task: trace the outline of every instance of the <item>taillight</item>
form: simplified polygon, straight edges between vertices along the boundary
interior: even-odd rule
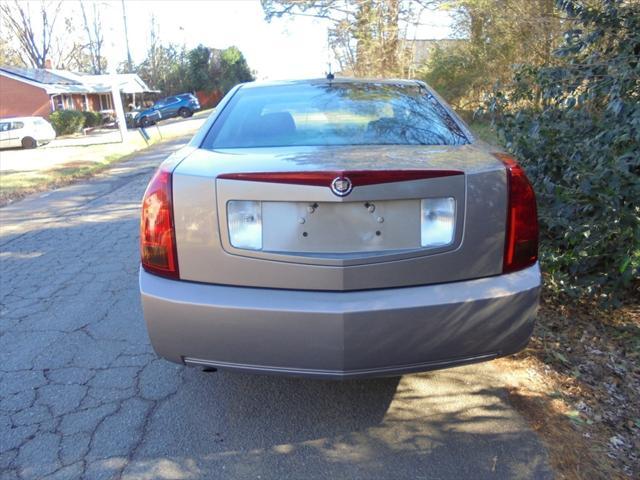
[[[538,258],[538,226],[536,200],[534,191],[524,171],[510,155],[503,153],[494,153],[494,156],[503,162],[506,168],[507,174],[508,199],[505,246],[503,266],[503,273],[507,273],[517,271],[535,264]]]
[[[151,273],[175,279],[179,278],[174,224],[173,219],[172,192],[172,171],[160,167],[150,182],[145,192],[142,204],[140,236],[141,262],[144,269]]]

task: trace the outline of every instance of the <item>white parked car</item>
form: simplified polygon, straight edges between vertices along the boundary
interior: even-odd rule
[[[20,147],[25,148],[35,148],[39,145],[43,145],[48,143],[57,137],[55,131],[49,122],[43,118],[39,117],[16,117],[12,118],[0,119],[0,148]]]

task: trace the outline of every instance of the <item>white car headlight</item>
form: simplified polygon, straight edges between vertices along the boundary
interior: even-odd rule
[[[452,243],[454,234],[455,218],[455,199],[452,197],[432,198],[421,200],[421,247],[435,247],[448,245]]]
[[[234,201],[227,202],[227,215],[230,240],[231,245],[236,248],[245,249],[258,250],[262,249],[262,207],[261,202],[255,201]]]

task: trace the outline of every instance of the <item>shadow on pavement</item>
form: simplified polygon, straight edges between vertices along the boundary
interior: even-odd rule
[[[192,368],[185,370],[182,385],[151,418],[149,436],[126,471],[125,478],[159,478],[172,471],[188,477],[211,477],[217,472],[229,478],[475,478],[551,478],[543,451],[535,437],[504,402],[504,390],[483,387],[487,379],[474,381],[474,367],[464,367],[459,369],[394,378],[338,382],[257,376],[231,373],[206,374]]]

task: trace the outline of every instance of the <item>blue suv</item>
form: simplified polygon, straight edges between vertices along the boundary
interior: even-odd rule
[[[136,122],[138,126],[145,127],[155,123],[160,120],[180,116],[184,118],[189,118],[196,111],[200,110],[200,105],[196,97],[190,93],[186,93],[168,97],[157,101],[151,108],[141,111],[136,118]]]

